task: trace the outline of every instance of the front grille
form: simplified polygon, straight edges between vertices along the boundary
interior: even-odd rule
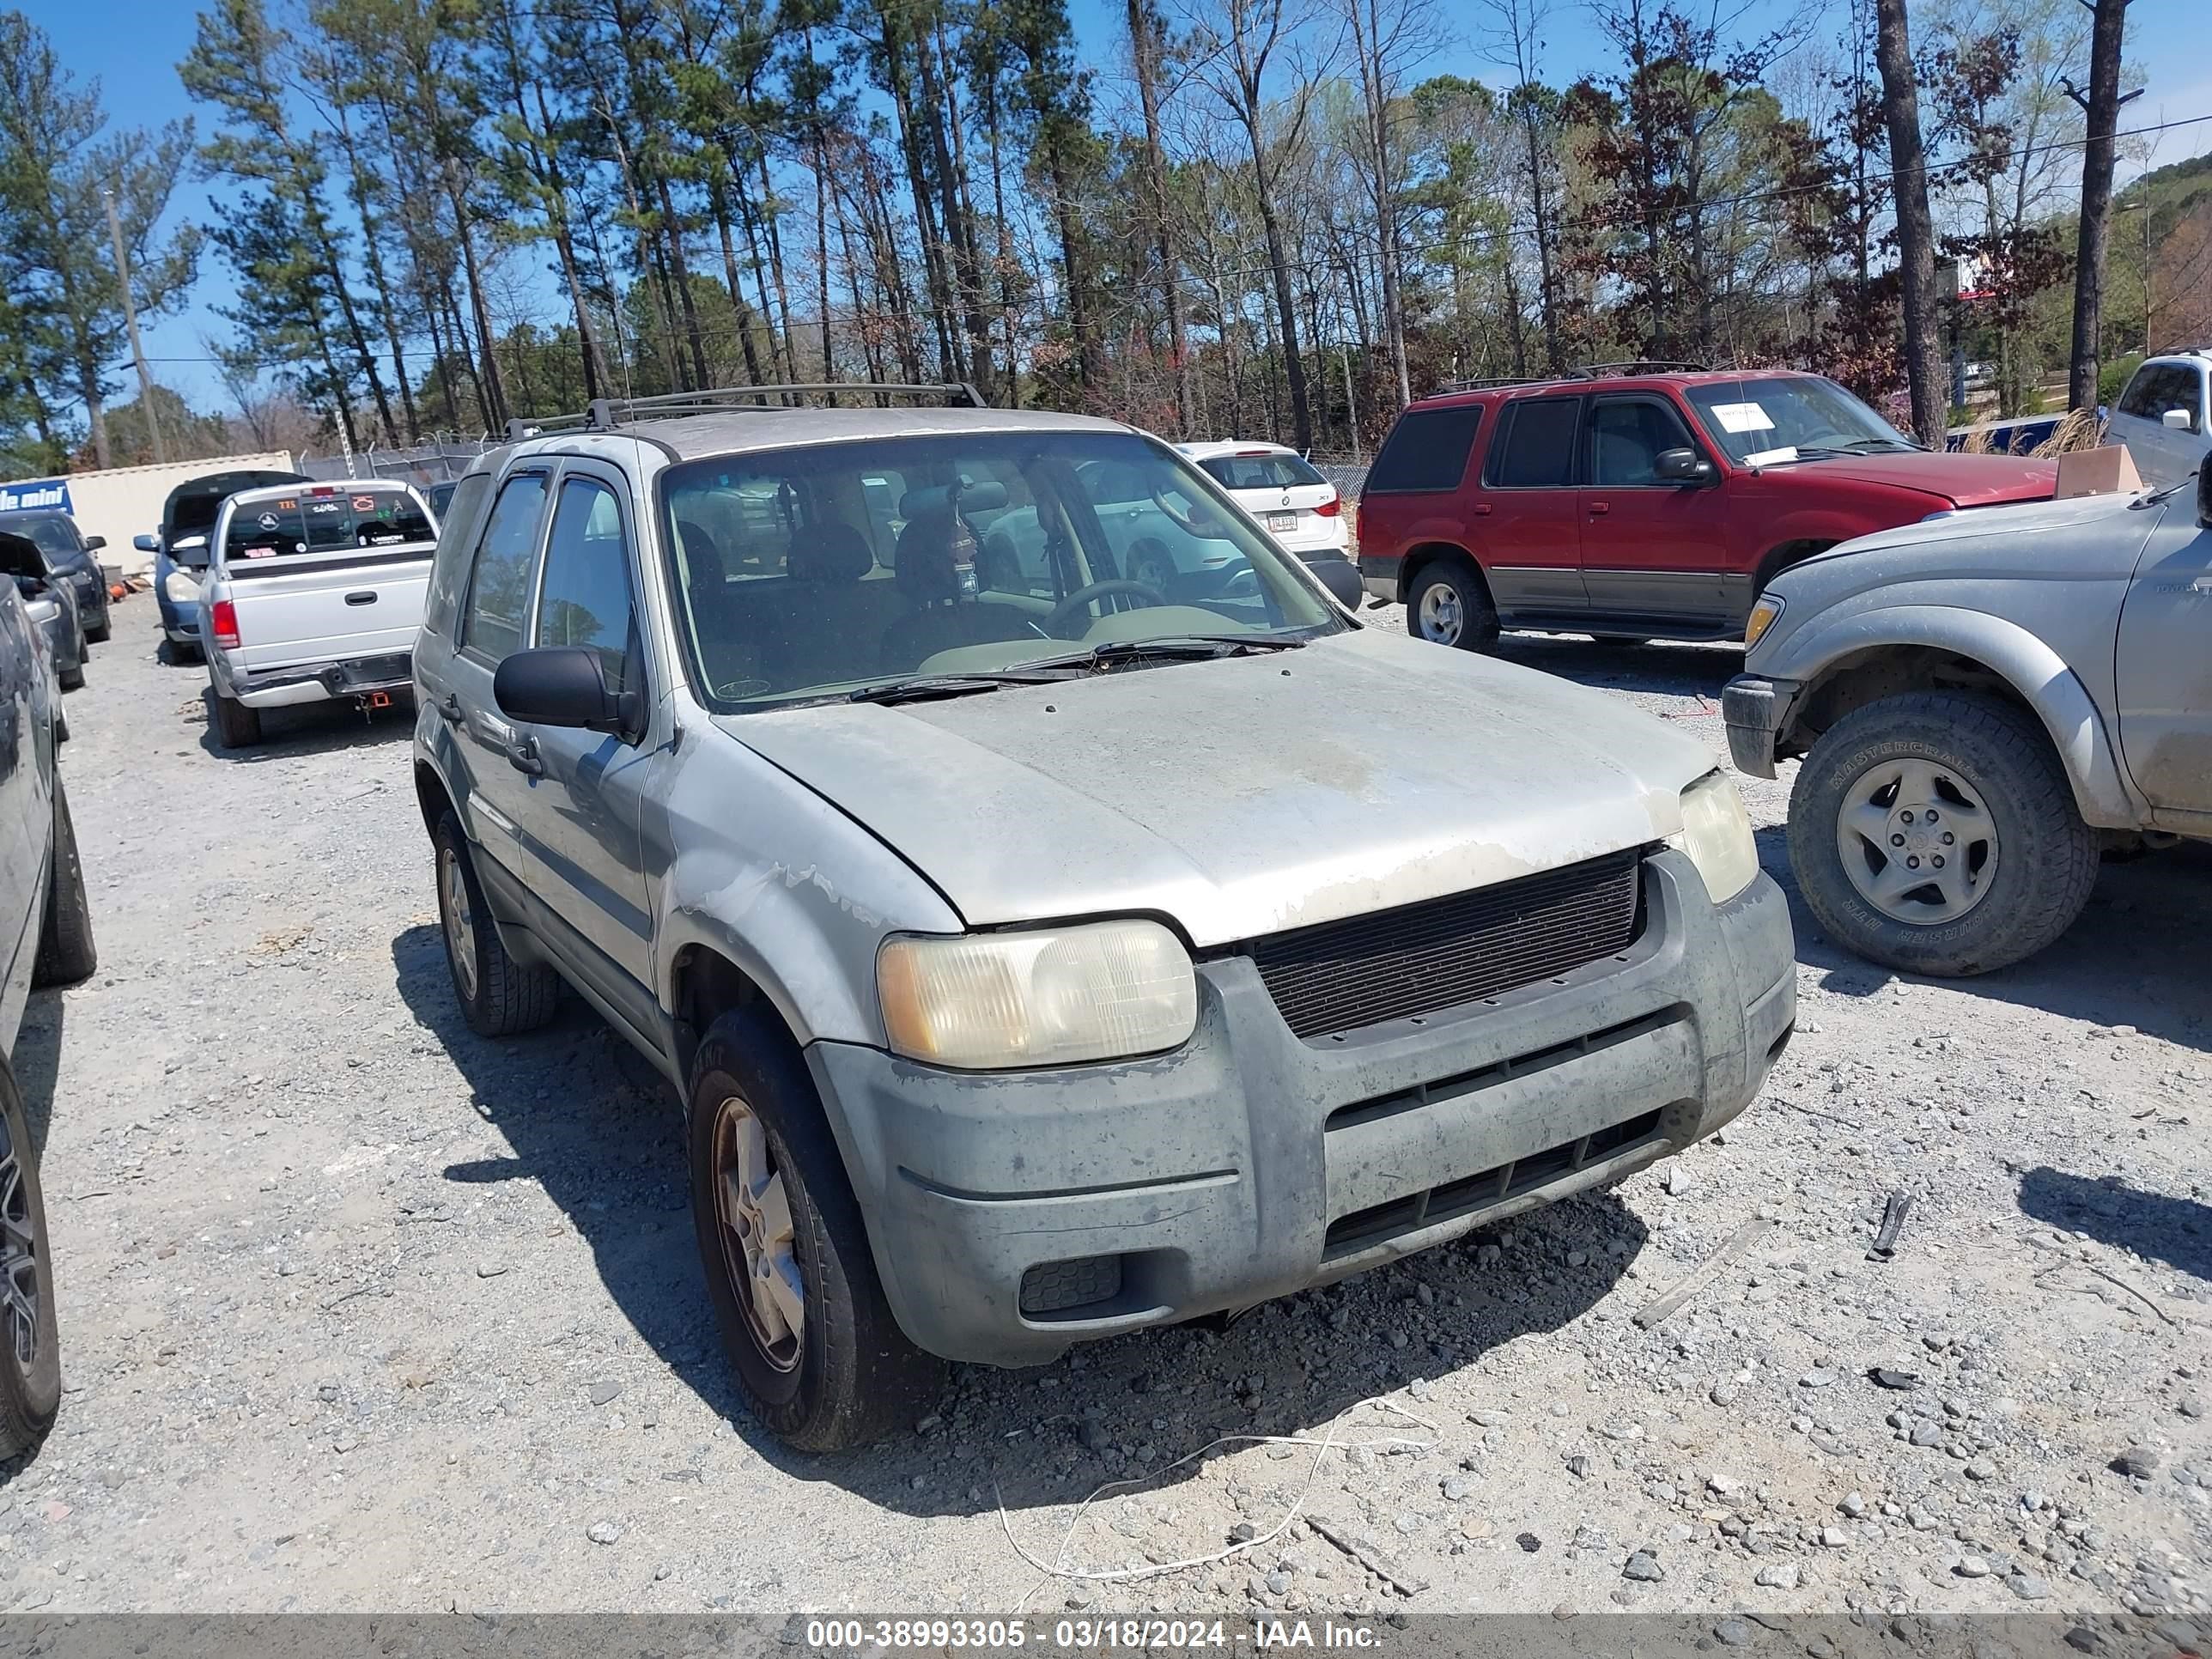
[[[1662,1112],[1655,1109],[1590,1134],[1444,1184],[1346,1215],[1329,1224],[1325,1237],[1325,1255],[1337,1255],[1362,1249],[1385,1238],[1480,1212],[1566,1176],[1597,1161],[1651,1142],[1659,1138]]]
[[[1283,933],[1258,940],[1252,951],[1263,981],[1290,1029],[1302,1039],[1328,1035],[1499,995],[1625,950],[1640,926],[1639,853],[1633,849],[1458,895]]]

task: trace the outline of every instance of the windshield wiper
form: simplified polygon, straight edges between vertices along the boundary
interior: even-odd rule
[[[1858,454],[1893,452],[1926,452],[1926,446],[1902,439],[1876,436],[1856,440],[1844,446],[1844,453]]]
[[[991,691],[1010,685],[1032,685],[1060,683],[1073,677],[1066,671],[1050,672],[1050,665],[1039,665],[1022,669],[951,674],[915,676],[860,688],[838,699],[845,702],[887,704],[949,698]]]
[[[1263,635],[1255,636],[1188,635],[1128,641],[1108,641],[1071,660],[1104,667],[1118,662],[1148,660],[1202,660],[1256,654],[1302,647],[1307,641],[1302,638]]]

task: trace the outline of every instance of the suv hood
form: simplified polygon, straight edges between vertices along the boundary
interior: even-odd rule
[[[1468,890],[1658,840],[1680,828],[1679,792],[1718,763],[1708,747],[1599,692],[1492,659],[1364,629],[1267,655],[1126,669],[1086,679],[907,705],[833,705],[719,719],[720,728],[829,799],[909,860],[974,927],[1144,912],[1173,917],[1199,950]]]
[[[1774,469],[1768,475],[1815,478],[1843,478],[1915,490],[1945,498],[1962,507],[2051,499],[2056,489],[2056,462],[2002,456],[1916,452],[1804,461]]]

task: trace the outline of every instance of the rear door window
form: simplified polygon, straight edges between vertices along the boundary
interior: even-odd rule
[[[1572,484],[1575,478],[1575,441],[1581,410],[1580,398],[1554,398],[1523,400],[1509,405],[1504,415],[1504,424],[1493,446],[1486,482],[1491,487],[1510,489],[1561,488]]]
[[[1446,492],[1459,488],[1481,418],[1482,405],[1467,404],[1426,410],[1408,410],[1400,417],[1369,471],[1361,493]]]
[[[496,661],[521,647],[526,615],[530,578],[535,560],[538,529],[547,490],[547,475],[532,471],[509,478],[495,501],[477,551],[464,610],[460,647]]]

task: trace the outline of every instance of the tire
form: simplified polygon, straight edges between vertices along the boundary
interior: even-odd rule
[[[259,744],[263,736],[260,711],[211,689],[209,694],[214,709],[216,727],[222,746],[229,750]]]
[[[81,665],[75,668],[58,670],[57,675],[57,683],[60,690],[66,692],[77,690],[83,688],[86,683],[84,668]]]
[[[88,641],[99,644],[108,643],[112,637],[112,622],[104,619],[98,625],[86,628],[85,637]]]
[[[1899,694],[1865,706],[1840,720],[1813,745],[1793,788],[1787,832],[1792,865],[1808,906],[1830,936],[1863,957],[1903,971],[1941,976],[1978,975],[2024,960],[2060,937],[2085,908],[2100,866],[2099,836],[2080,818],[2065,773],[2042,726],[2029,712],[1997,699],[1976,694],[1929,691]],[[1869,876],[1865,839],[1844,818],[1859,789],[1886,769],[1916,768],[1939,781],[1938,793],[1928,796],[1959,829],[1957,841],[1939,841],[1924,811],[1911,829],[1896,822],[1908,804],[1901,784],[1886,805],[1878,795],[1856,811],[1889,813],[1884,841],[1909,836],[1904,848],[1876,848],[1881,856],[1936,858],[1966,844],[1985,856],[1980,877],[1954,875],[1953,881],[1976,883],[1966,907],[1947,915],[1936,902],[1951,902],[1932,878],[1914,899],[1893,896],[1886,910],[1853,878],[1852,858],[1862,881],[1877,886],[1892,866]],[[1930,916],[1923,923],[1891,912],[1916,909]]]
[[[795,1449],[833,1453],[865,1444],[921,1414],[935,1400],[943,1382],[943,1363],[915,1347],[899,1328],[882,1288],[859,1206],[805,1066],[793,1043],[771,1014],[742,1008],[717,1018],[702,1040],[692,1067],[689,1115],[693,1212],[709,1293],[747,1408],[769,1429]],[[758,1314],[740,1232],[724,1218],[735,1190],[746,1185],[763,1194],[772,1243],[783,1237],[775,1222],[788,1210],[788,1242],[781,1254],[797,1275],[799,1316],[795,1332],[781,1313]],[[749,1139],[761,1177],[724,1180],[732,1141]],[[764,1328],[771,1317],[782,1324],[780,1338]]]
[[[0,1057],[0,1458],[14,1457],[36,1445],[51,1428],[59,1406],[61,1384],[50,1249],[37,1167],[36,1150],[12,1070]]]
[[[514,958],[502,943],[474,867],[466,837],[457,815],[449,809],[441,818],[434,833],[441,926],[456,997],[472,1030],[488,1038],[516,1035],[542,1027],[552,1020],[559,1006],[561,982],[557,971],[544,964],[523,964]],[[465,913],[456,914],[456,900],[465,902]]]
[[[46,911],[33,967],[33,984],[40,988],[80,981],[94,973],[98,963],[81,859],[64,787],[58,774],[55,779],[52,842]]]
[[[1499,619],[1486,584],[1478,574],[1453,558],[1440,558],[1422,568],[1407,595],[1407,632],[1411,636],[1466,650],[1486,651],[1494,647],[1499,634]]]

